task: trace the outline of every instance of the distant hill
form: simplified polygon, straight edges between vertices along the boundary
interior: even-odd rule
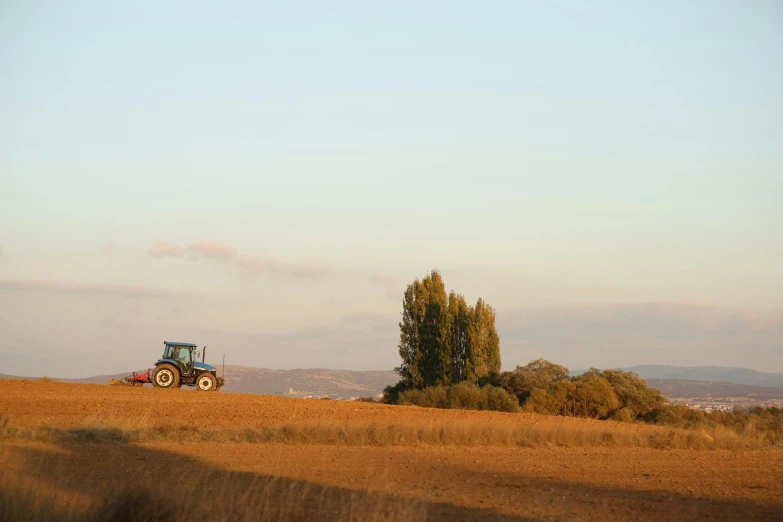
[[[715,366],[701,366],[687,367],[663,365],[640,365],[621,369],[637,373],[642,378],[648,381],[652,379],[668,379],[695,381],[703,381],[742,384],[753,386],[762,386],[783,387],[783,373],[767,373],[745,368],[738,368]],[[579,375],[587,370],[576,370],[571,375]]]
[[[783,387],[757,386],[725,382],[699,381],[672,379],[646,379],[647,384],[653,388],[659,389],[666,398],[707,397],[717,398],[724,397],[740,397],[762,401],[783,400]]]
[[[360,371],[317,369],[272,370],[268,369],[236,366],[227,366],[225,391],[244,393],[279,394],[292,396],[327,395],[331,397],[363,397],[380,395],[385,387],[398,382],[399,376],[393,371]]]
[[[323,369],[309,369],[277,370],[230,365],[226,367],[226,383],[222,391],[239,393],[262,394],[275,394],[296,397],[310,396],[351,397],[373,397],[381,394],[385,387],[398,381],[400,377],[393,371],[358,371]],[[120,379],[133,373],[129,371],[120,374],[102,375],[79,379],[58,379],[66,382],[108,384],[111,379]],[[0,376],[0,378],[17,378],[12,376]]]
[[[226,367],[226,384],[222,391],[257,394],[275,394],[294,397],[316,396],[347,397],[379,396],[385,387],[398,381],[400,377],[393,371],[360,371],[321,369],[276,370],[232,365]],[[642,365],[622,369],[638,373],[650,386],[660,389],[666,397],[718,396],[769,398],[783,398],[783,374],[758,372],[750,369],[712,366],[688,367],[657,365]],[[110,375],[102,375],[79,379],[58,379],[66,382],[108,384],[111,379],[123,379],[131,371]],[[0,378],[23,378],[9,375],[0,375]],[[576,370],[571,375],[579,375],[585,371]]]

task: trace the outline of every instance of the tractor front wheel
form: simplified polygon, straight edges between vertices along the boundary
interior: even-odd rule
[[[196,383],[197,389],[201,391],[215,391],[217,387],[217,380],[211,373],[205,373],[198,376]]]
[[[172,365],[163,363],[157,366],[152,375],[152,382],[155,387],[167,389],[179,387],[180,383],[180,377],[178,369]]]

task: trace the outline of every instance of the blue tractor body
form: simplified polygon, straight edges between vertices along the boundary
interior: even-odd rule
[[[151,379],[153,386],[161,388],[181,387],[182,385],[195,386],[200,390],[207,391],[218,391],[224,384],[224,377],[217,377],[217,371],[215,367],[197,359],[200,354],[196,344],[190,343],[164,341],[164,352],[160,359],[155,363],[155,369]],[[205,358],[206,346],[202,357]]]

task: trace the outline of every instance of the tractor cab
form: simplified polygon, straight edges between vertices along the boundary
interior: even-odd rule
[[[166,342],[162,358],[157,362],[170,361],[179,366],[182,375],[190,375],[193,371],[194,367],[194,363],[198,358],[200,354],[197,350],[197,346],[189,343],[184,343]]]
[[[164,388],[180,387],[183,385],[194,386],[203,391],[217,391],[224,383],[224,379],[217,376],[216,368],[204,362],[206,347],[204,347],[204,357],[201,362],[197,360],[202,354],[195,343],[173,342],[164,341],[164,351],[162,357],[155,363],[156,367],[152,374],[152,383],[155,387]]]

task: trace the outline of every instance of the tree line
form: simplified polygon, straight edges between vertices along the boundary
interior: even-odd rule
[[[402,319],[400,323],[400,341],[398,348],[402,363],[396,370],[401,377],[406,389],[418,389],[436,385],[446,386],[465,382],[476,383],[497,374],[500,370],[500,342],[495,326],[496,313],[492,307],[479,298],[474,306],[469,305],[463,296],[452,291],[447,295],[443,280],[439,272],[434,270],[421,281],[417,279],[407,287],[403,300]]]
[[[398,350],[403,363],[396,369],[401,378],[397,384],[386,388],[383,399],[386,403],[415,405],[428,407],[517,411],[628,422],[636,421],[690,428],[725,426],[737,431],[753,428],[773,442],[783,440],[783,411],[775,407],[725,413],[717,412],[707,413],[680,405],[669,405],[659,390],[650,387],[635,373],[618,370],[601,370],[593,368],[578,376],[572,376],[568,368],[540,358],[510,371],[501,372],[500,339],[495,327],[496,314],[494,309],[480,298],[471,307],[463,296],[452,291],[447,294],[442,276],[434,269],[421,281],[417,279],[407,287],[404,296]]]

